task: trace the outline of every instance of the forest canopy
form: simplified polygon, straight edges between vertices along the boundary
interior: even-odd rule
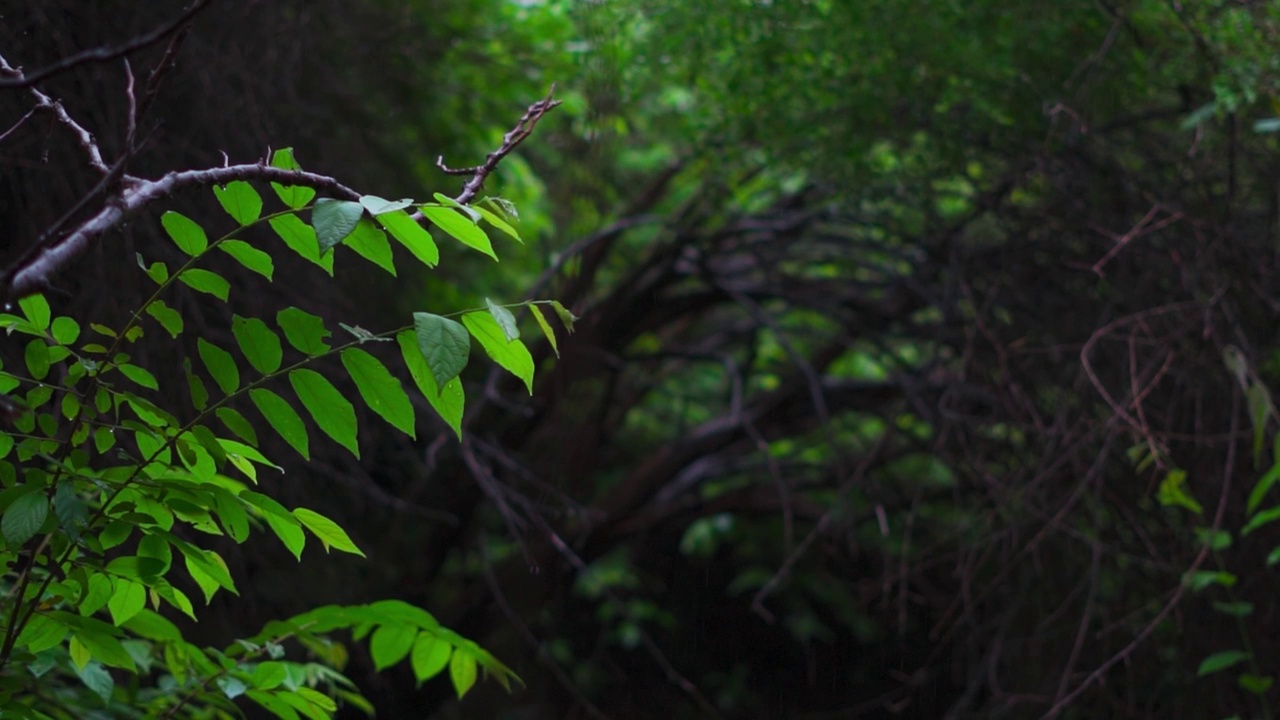
[[[5,298],[0,443],[1,707],[33,717],[332,717],[730,717],[1271,717],[1280,655],[1273,630],[1280,425],[1269,388],[1280,382],[1280,176],[1280,4],[1242,1],[830,2],[522,1],[53,3],[0,4],[0,285]],[[38,284],[15,283],[34,256],[116,209],[122,214]],[[131,438],[122,445],[76,429],[101,384],[118,395],[93,416]],[[127,355],[92,361],[88,333],[99,326],[120,334]],[[115,504],[115,493],[153,485],[162,511]],[[163,556],[167,581],[113,561]],[[113,520],[136,529],[114,544],[102,540]],[[203,493],[164,484],[198,472]],[[164,705],[171,688],[190,691],[191,705]]]

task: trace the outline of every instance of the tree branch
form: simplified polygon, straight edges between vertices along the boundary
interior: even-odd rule
[[[465,184],[461,194],[454,199],[461,204],[467,204],[474,200],[489,174],[494,171],[502,159],[531,134],[537,122],[550,110],[561,104],[562,101],[553,99],[554,85],[544,99],[529,106],[514,128],[504,135],[502,143],[498,149],[488,154],[484,163],[476,167],[453,169],[444,165],[443,156],[437,158],[437,167],[447,174],[454,175],[473,175]]]
[[[0,276],[0,300],[11,301],[46,288],[54,275],[90,248],[93,242],[142,208],[178,190],[190,187],[223,184],[236,180],[260,180],[307,186],[328,191],[340,199],[359,200],[360,194],[329,176],[272,167],[262,162],[201,170],[175,171],[153,181],[130,179],[123,191],[107,201],[104,207],[65,236],[55,241],[39,244]]]
[[[92,62],[103,62],[121,57],[159,41],[178,30],[194,17],[199,11],[209,4],[210,0],[197,0],[181,14],[171,22],[118,46],[93,48],[70,56],[27,74],[7,66],[0,67],[8,77],[0,77],[0,88],[17,88],[30,87],[44,79],[77,66]]]

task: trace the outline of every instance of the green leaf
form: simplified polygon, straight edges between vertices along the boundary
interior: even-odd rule
[[[171,308],[162,300],[156,299],[147,305],[146,312],[153,318],[175,339],[184,330],[184,324],[181,316],[178,312]]]
[[[51,314],[51,310],[45,297],[37,293],[21,298],[18,303],[28,321],[36,330],[43,331],[49,327]]]
[[[368,218],[362,216],[351,233],[343,240],[343,244],[369,261],[381,267],[393,276],[396,275],[391,247],[384,233]]]
[[[300,256],[324,269],[329,275],[333,275],[333,264],[334,258],[332,254],[320,254],[319,242],[315,230],[295,215],[284,215],[271,218],[268,223],[288,247]]]
[[[193,289],[217,297],[225,302],[229,296],[230,284],[223,277],[213,272],[197,268],[190,268],[178,275],[177,279]]]
[[[1251,514],[1257,510],[1267,493],[1276,482],[1280,480],[1280,433],[1277,433],[1273,441],[1273,465],[1258,481],[1250,493],[1247,503],[1247,513]]]
[[[508,340],[493,316],[486,312],[472,312],[462,315],[462,322],[484,349],[490,358],[524,382],[529,393],[532,394],[532,386],[534,371],[533,359],[527,349],[520,340]]]
[[[204,231],[198,224],[181,214],[173,211],[168,211],[161,217],[161,222],[166,232],[178,247],[189,256],[196,256],[202,253],[207,249],[208,241]]]
[[[574,322],[580,319],[557,301],[551,301],[551,305],[554,311],[565,327],[571,334],[574,330]]]
[[[1265,695],[1275,681],[1271,676],[1259,676],[1249,673],[1242,673],[1238,679],[1238,685],[1243,689],[1253,694],[1260,696]]]
[[[285,508],[272,498],[255,492],[246,490],[239,495],[242,500],[260,510],[269,527],[293,554],[299,559],[305,544],[305,537],[299,520]]]
[[[380,197],[372,195],[365,195],[360,198],[359,204],[369,211],[370,215],[376,216],[405,209],[414,203],[412,199],[402,199],[395,201],[390,201]]]
[[[428,680],[440,673],[446,666],[453,651],[452,646],[428,632],[424,631],[419,633],[412,649],[410,658],[413,671],[416,679],[419,684]]]
[[[200,574],[212,580],[220,587],[238,595],[238,592],[225,563],[217,553],[209,550],[205,550],[185,541],[174,539],[173,543],[184,556],[188,572],[200,583]],[[202,585],[207,601],[212,597],[212,592]]]
[[[68,626],[57,617],[44,614],[34,614],[22,630],[15,642],[15,647],[26,648],[33,653],[39,653],[60,644],[69,631]]]
[[[375,670],[380,671],[396,664],[405,658],[413,647],[415,639],[415,629],[409,626],[392,624],[383,624],[375,630],[370,640],[370,653],[375,665]]]
[[[150,267],[144,265],[141,255],[137,254],[139,264],[150,278],[158,284],[163,284],[169,279],[169,275],[167,267],[164,263],[160,262],[153,263]]]
[[[1257,529],[1280,518],[1280,505],[1254,514],[1240,531],[1241,536],[1247,535]]]
[[[80,531],[88,518],[88,508],[76,491],[73,483],[68,481],[58,482],[53,501],[53,508],[61,528],[74,540],[78,540]]]
[[[391,424],[411,437],[415,437],[415,418],[412,404],[399,382],[380,361],[365,351],[352,347],[341,352],[342,362],[368,407]]]
[[[176,625],[157,613],[145,608],[124,624],[124,628],[143,638],[156,641],[164,641],[181,640],[182,636]]]
[[[294,516],[304,526],[314,533],[328,552],[331,547],[335,549],[364,557],[365,555],[352,541],[347,534],[338,524],[326,517],[306,508],[299,507],[292,511]]]
[[[85,593],[80,601],[78,609],[81,615],[92,615],[108,603],[114,592],[111,578],[105,574],[96,573],[89,576]]]
[[[435,206],[425,205],[420,208],[424,216],[444,232],[465,245],[485,254],[497,261],[497,257],[486,233],[469,218],[450,208]]]
[[[271,256],[247,243],[239,240],[230,239],[222,241],[218,246],[219,249],[239,262],[242,266],[272,281],[274,267]]]
[[[77,674],[84,685],[100,697],[104,704],[110,703],[115,688],[114,679],[101,663],[89,661],[81,665],[77,663]]]
[[[211,376],[225,395],[232,395],[239,387],[239,372],[233,357],[227,352],[199,337],[197,344],[197,349],[202,361]]]
[[[1229,602],[1214,601],[1212,604],[1215,610],[1227,615],[1234,617],[1247,617],[1253,614],[1255,608],[1253,603],[1243,601]]]
[[[477,666],[476,659],[461,648],[456,648],[449,663],[449,674],[457,696],[460,700],[474,686],[477,676]]]
[[[323,319],[294,307],[287,307],[279,312],[276,319],[290,344],[299,351],[312,356],[323,354],[330,349],[324,339],[330,336],[330,332],[326,330]]]
[[[1171,470],[1161,482],[1157,495],[1158,502],[1164,507],[1180,506],[1197,514],[1204,512],[1202,506],[1186,491],[1186,472],[1182,470]]]
[[[298,369],[289,373],[290,383],[304,406],[321,429],[334,440],[348,449],[358,458],[359,454],[357,439],[356,417],[353,406],[321,375],[313,371],[305,369]]]
[[[52,322],[51,327],[51,333],[57,343],[65,346],[74,343],[79,336],[81,331],[79,324],[71,318],[63,316],[55,318]]]
[[[557,339],[552,328],[537,305],[530,305],[530,312],[533,317],[552,348],[558,359],[559,355]]]
[[[273,694],[259,690],[251,689],[246,692],[246,696],[282,720],[300,720],[295,710],[281,699]]]
[[[305,425],[300,417],[288,402],[272,391],[260,388],[255,388],[249,391],[251,400],[272,428],[306,460],[309,460],[309,441]]]
[[[249,532],[248,516],[240,499],[224,488],[214,488],[212,492],[214,496],[216,509],[225,531],[231,537],[238,543],[243,543],[248,536]]]
[[[87,629],[75,631],[75,638],[84,648],[88,650],[91,657],[106,665],[125,669],[131,672],[136,672],[136,668],[131,657],[117,639],[106,633]]]
[[[36,380],[42,380],[48,375],[51,365],[51,361],[48,347],[42,339],[33,339],[25,346],[24,358],[25,364],[31,377]]]
[[[183,358],[183,368],[188,384],[194,408],[199,411],[203,411],[207,405],[208,395],[207,390],[202,379],[192,371],[190,358]]]
[[[258,443],[256,432],[251,424],[240,412],[228,407],[219,407],[215,414],[229,430],[249,444],[256,447]]]
[[[1268,555],[1265,562],[1266,562],[1267,566],[1272,566],[1280,562],[1280,546],[1272,550]]]
[[[304,207],[315,195],[315,189],[303,186],[285,186],[272,181],[273,189],[281,200],[292,209],[298,209]],[[271,166],[288,170],[301,170],[294,156],[292,148],[283,148],[274,152],[270,161]]]
[[[219,202],[225,211],[242,226],[251,224],[259,218],[263,204],[261,198],[255,189],[248,183],[244,181],[233,181],[224,187],[214,186],[213,190]]]
[[[145,388],[153,390],[158,390],[158,383],[155,377],[148,371],[140,367],[125,363],[118,366],[118,370],[126,377],[138,385]]]
[[[74,667],[78,672],[85,668],[92,658],[91,653],[78,638],[73,636],[69,643],[68,651]]]
[[[1229,588],[1237,584],[1238,579],[1234,574],[1223,571],[1198,571],[1185,575],[1183,579],[1184,583],[1195,591],[1198,592],[1212,585],[1219,585]]]
[[[242,352],[251,365],[264,376],[279,370],[282,358],[282,349],[279,337],[258,318],[249,318],[233,315],[232,331]]]
[[[485,303],[489,312],[502,330],[505,336],[508,341],[518,339],[520,335],[514,315],[507,309],[494,303],[491,299],[485,297]]]
[[[480,213],[484,220],[497,229],[523,245],[523,241],[513,226],[508,223],[496,213],[489,210],[481,204],[471,205],[472,209]]]
[[[429,368],[437,386],[443,386],[460,374],[468,362],[470,349],[470,338],[465,327],[454,321],[434,314],[418,312],[414,314],[414,329],[419,349]]]
[[[146,597],[146,588],[142,583],[124,578],[115,578],[112,595],[107,604],[114,625],[119,626],[126,622],[133,617],[145,607]]]
[[[35,536],[49,515],[49,500],[42,488],[34,487],[13,501],[4,512],[3,518],[0,522],[0,530],[11,551],[15,551]]]
[[[461,423],[464,412],[465,397],[460,378],[456,377],[450,379],[441,389],[437,384],[434,376],[419,346],[416,331],[406,330],[398,334],[396,339],[400,347],[403,358],[412,378],[422,394],[460,440],[462,436]]]
[[[364,209],[360,203],[328,199],[321,199],[316,201],[312,211],[312,224],[317,235],[319,249],[322,254],[341,242],[351,234],[363,214]]]
[[[439,263],[439,252],[429,232],[423,228],[402,210],[395,210],[384,214],[376,216],[376,220],[399,242],[403,245],[420,261],[430,268],[434,268]]]

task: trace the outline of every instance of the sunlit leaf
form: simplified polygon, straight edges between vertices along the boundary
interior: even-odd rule
[[[214,185],[213,190],[219,202],[225,211],[241,225],[248,225],[259,218],[263,203],[261,198],[255,189],[248,183],[244,181],[232,181],[224,187]]]
[[[358,390],[368,407],[388,422],[411,437],[415,437],[415,418],[412,404],[402,387],[399,380],[393,376],[381,362],[365,351],[352,347],[341,352],[341,360],[356,385]]]
[[[327,551],[332,548],[353,554],[364,556],[363,552],[352,542],[348,535],[337,523],[326,517],[306,508],[297,508],[293,510],[293,514],[304,526],[315,534]]]
[[[462,435],[461,423],[464,412],[465,397],[460,378],[455,376],[442,387],[437,385],[434,375],[425,358],[419,345],[417,333],[409,329],[398,334],[396,338],[408,370],[419,390],[448,426],[453,430],[460,440]]]
[[[422,227],[403,210],[395,210],[390,212],[376,216],[377,222],[420,261],[430,268],[435,267],[439,261],[439,252],[429,232]]]
[[[400,625],[385,624],[375,630],[370,640],[370,654],[374,662],[375,670],[380,671],[401,661],[408,655],[415,641],[416,632],[414,628]]]
[[[393,276],[396,275],[392,250],[384,232],[377,227],[372,220],[367,217],[361,217],[349,235],[343,240],[343,244],[367,260],[381,267]]]
[[[199,337],[197,344],[197,351],[209,373],[224,394],[230,395],[238,389],[240,383],[238,370],[234,358],[227,352]]]
[[[272,391],[260,388],[255,388],[249,391],[250,398],[271,427],[292,447],[305,459],[309,461],[309,441],[305,425],[300,417],[288,402]]]
[[[359,452],[355,412],[350,402],[320,374],[308,369],[299,369],[289,372],[289,380],[295,392],[320,429],[359,458]]]
[[[416,679],[419,684],[428,680],[440,673],[446,666],[453,651],[452,646],[428,632],[424,631],[419,633],[414,643],[411,653],[411,665]]]
[[[421,211],[426,218],[444,232],[465,245],[474,249],[494,259],[498,260],[488,237],[483,230],[470,219],[451,208],[426,205],[421,207]]]
[[[534,368],[532,357],[523,343],[519,339],[509,341],[493,316],[486,312],[472,312],[463,315],[462,319],[463,323],[473,336],[481,345],[490,358],[524,382],[529,393],[532,394],[532,387]]]
[[[247,243],[239,240],[229,239],[218,244],[218,249],[232,257],[244,267],[271,280],[273,276],[274,266],[271,256]]]
[[[189,268],[178,275],[177,279],[195,290],[215,296],[224,301],[228,299],[230,284],[226,279],[214,272],[197,268]]]
[[[271,218],[268,223],[276,233],[289,248],[303,258],[321,267],[329,274],[333,274],[334,255],[330,253],[320,254],[319,242],[314,229],[295,215],[290,214]]]
[[[315,190],[309,187],[301,186],[286,186],[275,182],[271,182],[273,189],[281,200],[290,208],[297,209],[304,207],[315,195]],[[284,148],[274,151],[270,162],[271,166],[288,170],[301,170],[294,156],[292,148]]]
[[[290,344],[298,350],[309,355],[319,355],[328,351],[329,347],[325,340],[330,334],[321,318],[294,307],[288,307],[279,312],[276,319]]]
[[[198,224],[178,212],[168,211],[161,218],[161,222],[166,232],[178,247],[186,254],[192,256],[199,255],[207,249],[208,241],[204,231]]]
[[[282,357],[282,349],[280,341],[276,334],[259,319],[242,317],[233,314],[232,331],[242,352],[251,365],[258,371],[264,375],[272,373],[280,368]]]

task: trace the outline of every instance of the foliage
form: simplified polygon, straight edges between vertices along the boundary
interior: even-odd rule
[[[446,671],[459,698],[469,691],[481,670],[509,688],[515,674],[476,644],[443,627],[428,612],[399,601],[320,608],[267,626],[258,634],[218,649],[197,647],[166,615],[201,616],[188,594],[196,589],[206,605],[221,591],[239,593],[226,561],[196,538],[225,535],[240,545],[265,529],[300,560],[310,533],[326,551],[365,555],[340,524],[306,507],[286,508],[266,493],[280,468],[259,450],[260,428],[270,427],[306,460],[312,437],[297,406],[325,436],[358,457],[361,449],[352,401],[318,370],[339,360],[362,402],[388,424],[412,438],[418,427],[411,398],[377,353],[393,340],[409,374],[430,405],[461,438],[464,397],[458,376],[468,363],[471,339],[531,388],[534,369],[511,309],[548,307],[569,323],[573,317],[555,301],[463,311],[447,316],[416,312],[413,324],[377,333],[346,324],[335,334],[321,318],[295,306],[280,308],[273,321],[234,315],[233,350],[196,337],[199,363],[183,360],[192,415],[181,416],[177,388],[161,387],[154,373],[131,360],[129,347],[145,336],[164,332],[175,348],[186,331],[183,315],[165,300],[179,284],[234,307],[234,296],[245,291],[206,265],[219,252],[271,281],[271,255],[237,239],[258,225],[269,226],[290,250],[329,273],[353,253],[396,275],[388,234],[428,268],[440,259],[434,239],[407,211],[418,210],[441,234],[496,259],[482,221],[519,240],[514,228],[492,209],[465,206],[438,194],[436,202],[316,199],[312,187],[271,183],[284,208],[266,212],[259,192],[249,182],[235,181],[214,191],[235,227],[212,238],[200,224],[172,210],[161,217],[164,231],[186,258],[177,268],[138,254],[138,266],[156,289],[123,326],[113,328],[55,314],[43,294],[26,295],[0,322],[10,336],[27,337],[24,369],[0,374],[10,425],[0,433],[0,500],[4,588],[1,709],[14,717],[80,717],[90,713],[153,717],[224,716],[241,695],[282,719],[331,717],[341,703],[372,710],[342,671],[348,655],[333,633],[366,639],[378,670],[408,659],[419,683]],[[297,170],[291,150],[276,151],[271,165]],[[241,411],[251,402],[262,418],[252,422]],[[553,337],[545,319],[538,328]]]

